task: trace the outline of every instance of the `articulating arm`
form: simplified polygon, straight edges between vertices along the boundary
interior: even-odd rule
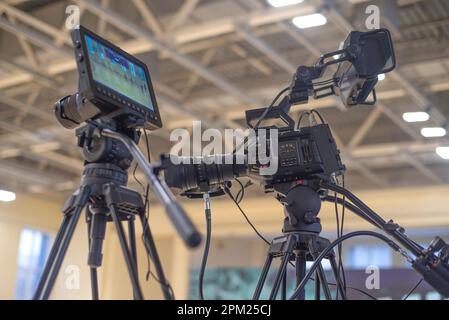
[[[424,280],[442,295],[447,298],[449,297],[449,244],[445,243],[441,238],[437,237],[431,244],[429,248],[425,249],[413,241],[405,235],[405,230],[397,224],[392,221],[387,222],[348,190],[333,184],[327,183],[320,183],[323,188],[333,191],[346,197],[351,203],[348,202],[348,208],[375,226],[379,228],[391,236],[416,257],[414,260],[402,252],[408,259],[414,269],[423,276]],[[325,200],[330,202],[335,201],[335,198],[327,197]],[[342,199],[337,198],[337,202],[343,203]]]

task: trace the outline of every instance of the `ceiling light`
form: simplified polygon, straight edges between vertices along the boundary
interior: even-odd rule
[[[14,192],[12,192],[4,190],[0,190],[0,201],[5,202],[10,202],[15,200],[16,198],[16,196]]]
[[[429,120],[430,119],[430,115],[426,112],[406,112],[408,113],[404,113],[403,116],[404,121],[412,123],[415,122],[424,122]]]
[[[378,76],[378,80],[381,81],[385,80],[386,77],[385,74],[379,74]]]
[[[307,15],[303,16],[295,17],[292,21],[295,26],[301,29],[303,29],[320,26],[324,25],[328,22],[325,16],[321,14],[310,14],[312,15]]]
[[[434,127],[432,128],[425,128],[421,129],[421,133],[424,137],[429,138],[437,137],[441,137],[445,136],[447,132],[446,129],[445,129],[441,127]]]
[[[283,7],[291,5],[298,4],[303,2],[303,0],[267,0],[270,5],[277,8],[279,7]]]
[[[442,158],[446,160],[449,160],[449,147],[439,147],[437,148],[436,149],[436,153]]]

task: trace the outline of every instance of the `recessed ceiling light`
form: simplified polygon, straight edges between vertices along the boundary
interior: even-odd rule
[[[292,5],[301,3],[305,0],[267,0],[270,5],[274,7],[283,7]]]
[[[301,29],[303,29],[315,27],[324,25],[328,22],[325,16],[321,14],[312,14],[310,15],[300,16],[293,18],[292,23],[297,27]]]
[[[16,198],[16,196],[14,192],[12,192],[4,190],[0,190],[0,201],[5,202],[10,202],[15,200]]]
[[[378,80],[381,81],[385,80],[386,76],[385,74],[379,74],[378,76]]]
[[[430,115],[426,112],[406,112],[408,113],[404,113],[403,116],[404,121],[412,123],[415,122],[424,122],[429,120],[430,119]]]
[[[447,132],[446,129],[445,129],[441,127],[434,127],[432,128],[425,128],[421,129],[421,133],[424,137],[429,138],[437,137],[441,137],[445,136]]]
[[[449,147],[439,147],[437,148],[436,149],[436,153],[442,158],[446,160],[449,160]]]

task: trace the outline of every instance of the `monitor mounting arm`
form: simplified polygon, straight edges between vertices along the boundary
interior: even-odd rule
[[[313,82],[315,80],[322,78],[325,72],[329,66],[339,64],[346,61],[351,62],[355,61],[360,53],[361,49],[358,44],[352,44],[346,48],[321,55],[318,61],[312,66],[299,66],[294,76],[290,88],[289,93],[282,101],[279,106],[285,113],[289,113],[291,106],[298,104],[307,104],[312,95],[315,99],[319,99],[334,95],[336,95],[335,88],[338,85],[339,79],[334,75],[332,79],[323,86]]]

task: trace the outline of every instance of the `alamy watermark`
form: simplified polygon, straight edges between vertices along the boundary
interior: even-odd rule
[[[368,274],[368,275],[365,281],[365,285],[366,289],[371,290],[379,290],[380,288],[380,269],[379,267],[374,265],[370,265],[365,269],[365,273]]]
[[[65,27],[70,30],[71,30],[80,25],[80,18],[81,14],[79,6],[75,5],[68,5],[65,11],[66,15],[68,15],[65,21]]]
[[[65,281],[65,288],[68,290],[80,290],[80,281],[81,283],[80,274],[80,267],[77,265],[68,265],[65,269],[65,276],[66,274]]]
[[[368,7],[367,5],[365,12],[368,16],[366,20],[365,21],[365,25],[368,30],[380,29],[380,8],[376,5],[369,5]]]
[[[244,131],[240,129],[225,129],[224,133],[218,129],[210,128],[202,131],[202,121],[193,121],[192,135],[188,129],[176,129],[171,132],[170,137],[170,142],[176,142],[170,152],[170,158],[173,164],[198,164],[202,163],[209,164],[248,164],[253,165],[257,164],[261,165],[259,175],[274,175],[278,169],[278,129],[258,129],[257,132],[252,129]],[[248,142],[245,145],[245,136]],[[203,142],[208,144],[203,146]]]

